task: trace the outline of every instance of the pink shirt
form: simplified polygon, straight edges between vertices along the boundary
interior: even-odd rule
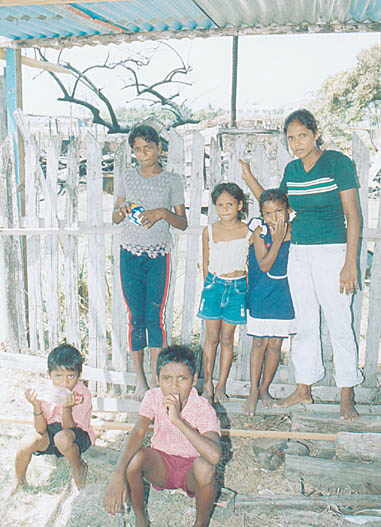
[[[191,443],[177,427],[170,422],[166,409],[163,403],[163,395],[160,388],[154,388],[147,391],[140,406],[139,415],[146,417],[154,421],[154,432],[151,441],[152,447],[168,454],[184,457],[198,457],[200,454]],[[220,425],[215,411],[206,399],[198,395],[196,389],[192,388],[186,404],[181,413],[182,418],[186,421],[201,434],[212,431],[220,434]]]
[[[82,395],[83,399],[81,403],[72,407],[72,416],[76,426],[88,433],[92,444],[95,444],[95,434],[93,429],[90,424],[92,412],[91,393],[82,381],[78,381],[72,391],[75,394]],[[59,405],[41,400],[41,409],[48,424],[57,423],[57,422],[62,424],[62,419],[63,405]]]

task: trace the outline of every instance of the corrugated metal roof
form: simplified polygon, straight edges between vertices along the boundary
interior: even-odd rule
[[[160,38],[222,33],[279,33],[283,32],[381,30],[381,0],[144,0],[108,1],[91,3],[78,1],[69,4],[17,5],[18,0],[2,0],[10,5],[0,7],[0,34],[3,38],[2,45],[18,44],[24,46],[41,45],[70,45],[100,42],[104,38],[111,40],[117,37],[117,40],[143,38]],[[59,43],[51,39],[62,39]]]

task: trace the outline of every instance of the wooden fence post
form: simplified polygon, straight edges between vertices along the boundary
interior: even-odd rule
[[[128,372],[128,355],[127,330],[127,317],[125,305],[122,292],[120,276],[120,248],[121,238],[118,229],[112,236],[112,365],[114,370]],[[116,192],[119,185],[119,181],[124,171],[126,171],[130,164],[131,152],[127,139],[123,138],[115,153],[114,164],[114,202],[117,196]]]
[[[63,325],[63,329],[67,342],[79,348],[81,347],[80,329],[79,284],[79,270],[78,266],[79,262],[78,253],[79,242],[78,237],[71,235],[65,235],[60,238],[63,246],[63,269],[64,281],[63,285],[64,301],[65,308],[64,309],[65,316]],[[67,176],[65,186],[65,212],[64,227],[74,229],[78,227],[78,218],[79,208],[78,203],[79,181],[79,141],[72,138],[68,146],[67,169]]]
[[[90,233],[88,237],[88,259],[87,263],[88,275],[88,297],[89,365],[104,368],[106,363],[106,312],[105,305],[106,301],[105,292],[105,233],[95,234]],[[103,185],[101,167],[101,151],[102,145],[98,143],[93,135],[89,133],[86,138],[87,170],[87,222],[89,227],[102,228],[103,224]]]
[[[187,239],[184,288],[181,337],[183,343],[190,343],[192,339],[192,333],[195,314],[196,290],[195,285],[199,272],[198,267],[200,251],[200,236],[198,232],[194,234],[188,234]],[[192,173],[190,185],[190,205],[189,224],[190,228],[200,228],[201,197],[203,186],[204,144],[204,140],[201,134],[196,132],[193,134],[192,155]]]

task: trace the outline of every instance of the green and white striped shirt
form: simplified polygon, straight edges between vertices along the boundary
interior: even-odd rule
[[[316,244],[346,243],[346,230],[343,210],[339,192],[350,189],[359,187],[354,165],[350,158],[339,152],[332,150],[325,150],[313,167],[306,172],[300,159],[293,160],[286,166],[283,178],[279,188],[288,195],[290,207],[297,213],[292,225],[292,243],[305,245]]]

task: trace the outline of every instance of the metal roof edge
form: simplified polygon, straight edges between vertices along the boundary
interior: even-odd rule
[[[260,27],[256,26],[250,27],[242,27],[238,28],[234,27],[217,28],[194,30],[182,30],[176,31],[172,30],[147,32],[141,33],[112,33],[104,35],[97,35],[78,37],[45,38],[36,39],[12,40],[0,37],[0,47],[17,48],[45,47],[56,48],[66,48],[78,46],[93,45],[106,45],[110,43],[119,44],[126,42],[130,42],[150,40],[163,40],[187,38],[206,38],[220,36],[231,36],[291,34],[338,33],[365,32],[381,32],[381,23],[375,22],[358,22],[352,21],[347,23],[317,24],[277,25]]]

